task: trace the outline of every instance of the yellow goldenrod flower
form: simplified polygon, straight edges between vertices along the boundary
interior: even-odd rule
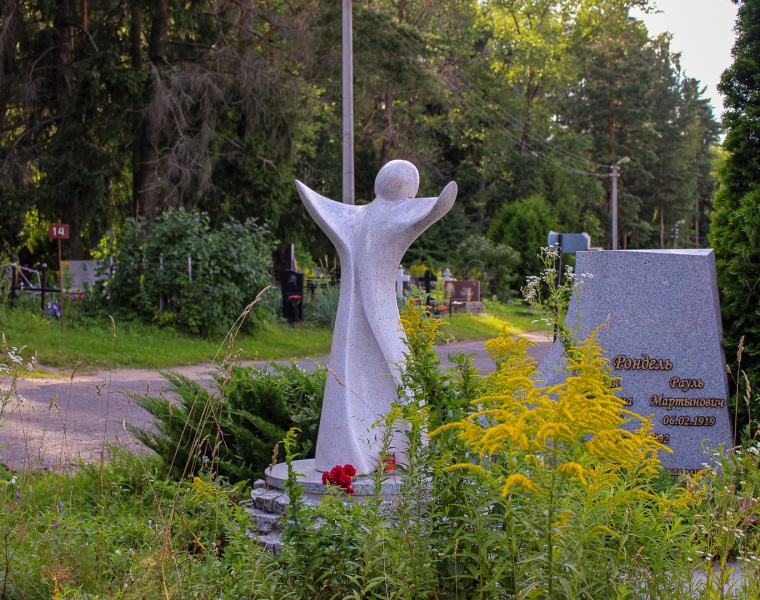
[[[537,489],[533,482],[524,475],[517,473],[518,474],[513,474],[508,477],[502,489],[502,496],[505,497],[509,495],[512,487],[519,485],[526,490],[532,491],[536,491]]]

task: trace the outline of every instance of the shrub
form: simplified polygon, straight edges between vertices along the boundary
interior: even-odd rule
[[[226,332],[260,292],[270,284],[271,255],[274,244],[268,228],[250,219],[243,224],[228,222],[215,231],[211,231],[208,215],[201,212],[186,212],[181,209],[165,211],[150,228],[143,220],[129,219],[116,238],[114,256],[116,270],[109,284],[112,304],[150,320],[206,335]],[[258,303],[246,319],[247,326],[256,326],[266,315],[266,303]],[[192,261],[192,280],[188,271],[188,254]]]
[[[700,553],[706,561],[712,560],[725,572],[727,560],[737,558],[744,570],[760,572],[760,442],[753,442],[730,453],[716,453],[716,465],[707,468],[690,481],[688,489],[693,507],[693,515],[691,520],[692,534],[703,545]]]
[[[305,320],[327,328],[333,328],[337,312],[340,288],[335,284],[330,286],[320,286],[314,292],[313,296],[309,296],[309,300],[305,310]]]
[[[715,211],[711,226],[710,241],[715,250],[717,272],[728,361],[735,373],[735,387],[743,386],[743,378],[739,370],[744,370],[752,383],[760,381],[760,285],[760,272],[757,267],[760,262],[760,146],[756,143],[760,132],[760,97],[756,92],[760,69],[760,30],[757,25],[760,14],[760,0],[737,0],[736,40],[732,53],[735,62],[723,73],[719,88],[725,99],[724,127],[727,131],[724,143],[725,161],[720,170],[721,187],[714,201]],[[756,399],[747,406],[739,402],[734,408],[739,416],[740,437],[747,443],[760,429],[760,401]],[[744,347],[743,365],[735,353],[741,339]]]
[[[109,461],[99,465],[83,465],[74,473],[34,472],[12,474],[0,467],[0,521],[4,534],[0,542],[0,597],[9,599],[54,598],[111,598],[134,599],[235,597],[275,598],[265,575],[256,573],[263,563],[271,568],[272,559],[246,534],[247,516],[239,505],[242,489],[205,474],[179,483],[165,482],[158,460],[112,450]]]
[[[520,262],[520,253],[505,244],[498,244],[480,234],[474,234],[465,239],[456,250],[458,272],[464,277],[468,275],[468,263],[470,273],[473,271],[481,273],[481,277],[489,276],[487,281],[488,289],[483,291],[482,298],[487,294],[494,295],[503,300],[509,299],[513,295],[512,289],[519,288],[520,283],[519,278],[516,274],[517,266]]]
[[[132,433],[144,444],[165,460],[175,478],[180,479],[205,469],[225,477],[234,482],[259,479],[271,461],[275,446],[291,427],[298,427],[303,432],[297,450],[305,457],[313,457],[327,369],[318,366],[313,373],[307,373],[294,364],[288,365],[253,366],[248,368],[233,366],[216,372],[211,382],[200,383],[173,372],[162,373],[169,385],[158,396],[130,395],[133,400],[153,415],[156,432],[129,426]]]
[[[543,197],[535,195],[520,200],[512,204],[505,205],[499,212],[493,221],[489,230],[488,237],[496,243],[506,245],[515,249],[519,249],[520,261],[515,268],[520,280],[524,281],[526,277],[533,275],[541,271],[542,266],[539,256],[541,248],[545,246],[548,232],[557,224],[549,205]]]

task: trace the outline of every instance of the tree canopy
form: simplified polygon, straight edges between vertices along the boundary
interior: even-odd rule
[[[734,59],[732,66],[724,72],[719,88],[725,99],[726,112],[723,118],[727,133],[724,144],[726,155],[721,171],[721,188],[715,200],[714,226],[710,239],[715,249],[727,354],[738,383],[745,390],[745,382],[738,369],[744,370],[756,387],[760,377],[760,274],[757,269],[760,264],[760,147],[757,142],[760,137],[760,100],[757,83],[760,78],[760,0],[734,0],[739,6],[736,29],[738,36],[732,52]],[[748,400],[735,407],[741,417],[742,434],[749,438],[755,433],[758,424],[757,399],[752,405],[752,412]],[[743,346],[741,365],[736,356],[742,339],[746,340]]]
[[[297,178],[328,197],[341,198],[341,9],[335,0],[209,0],[5,0],[0,13],[0,250],[9,254],[28,242],[45,251],[41,225],[59,220],[71,224],[70,258],[87,257],[109,229],[121,227],[129,217],[144,217],[149,225],[167,208],[201,209],[210,215],[211,226],[254,218],[265,221],[280,242],[298,242],[319,256],[332,248],[301,206],[292,181]],[[610,245],[609,164],[630,155],[620,179],[620,237],[625,248],[668,245],[672,224],[685,218],[681,244],[704,244],[714,187],[710,169],[719,130],[699,83],[682,72],[667,35],[653,38],[629,12],[631,5],[647,8],[649,0],[354,0],[356,190],[359,203],[372,200],[375,174],[388,159],[403,158],[416,163],[422,176],[421,194],[434,195],[451,179],[460,184],[458,224],[437,238],[426,237],[412,255],[444,263],[468,235],[501,231],[491,223],[509,204],[545,203],[558,229],[589,232],[596,246]]]

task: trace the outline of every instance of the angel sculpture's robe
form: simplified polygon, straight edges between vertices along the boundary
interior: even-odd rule
[[[397,269],[407,249],[418,236],[450,210],[456,198],[456,183],[449,183],[438,198],[384,197],[378,192],[386,187],[376,185],[377,198],[369,205],[357,206],[333,201],[314,192],[300,182],[296,182],[299,193],[308,211],[338,249],[341,266],[340,295],[334,331],[316,450],[316,470],[328,471],[337,465],[352,464],[359,474],[371,473],[377,465],[382,448],[383,427],[379,422],[399,399],[398,390],[401,385],[400,368],[404,360],[405,347],[395,291]],[[395,453],[401,460],[405,446],[403,433],[395,432],[387,451]],[[386,186],[394,168],[416,168],[404,161],[391,161],[378,173],[378,183],[386,170]]]

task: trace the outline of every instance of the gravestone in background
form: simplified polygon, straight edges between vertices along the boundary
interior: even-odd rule
[[[453,302],[480,302],[480,281],[476,280],[458,280],[446,282],[444,290],[445,297]]]
[[[281,275],[282,305],[284,318],[290,321],[300,321],[303,317],[304,274],[286,269],[281,271]]]
[[[581,304],[574,297],[568,310],[568,322],[572,326],[578,312],[583,326],[579,338],[584,338],[596,327],[608,323],[599,333],[600,343],[611,363],[613,376],[620,377],[618,396],[624,398],[628,409],[646,417],[652,415],[653,432],[673,453],[660,452],[663,465],[675,476],[683,472],[695,472],[711,461],[711,450],[722,444],[727,448],[732,446],[731,424],[727,407],[728,385],[724,357],[714,254],[712,250],[581,251],[577,255],[576,274],[594,274],[586,283],[581,295]],[[553,379],[551,372],[562,360],[561,347],[558,342],[540,368],[543,377],[549,381]]]
[[[415,277],[410,277],[402,282],[403,297],[405,297],[413,292],[413,287],[421,288],[423,284],[421,282],[421,278]]]
[[[98,282],[107,278],[101,274],[102,269],[97,260],[70,260],[64,262],[64,272],[63,277],[65,291],[81,291],[88,287],[96,287]]]
[[[276,285],[282,285],[283,272],[288,271],[295,272],[297,267],[295,257],[295,249],[294,244],[288,244],[276,250],[272,253],[274,280]]]

